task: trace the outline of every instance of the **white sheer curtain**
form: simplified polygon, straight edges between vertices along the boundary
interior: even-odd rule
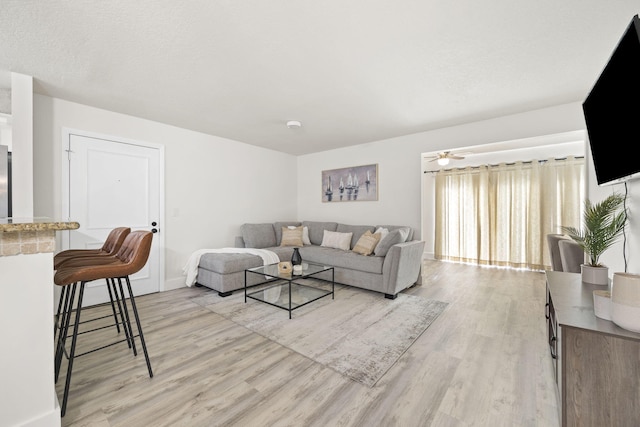
[[[580,226],[581,213],[584,197],[585,165],[583,158],[569,158],[483,166],[460,169],[442,170],[436,173],[435,186],[436,222],[434,255],[436,259],[456,261],[485,265],[505,266],[540,270],[550,268],[550,260],[546,244],[546,233],[560,233],[560,225]]]

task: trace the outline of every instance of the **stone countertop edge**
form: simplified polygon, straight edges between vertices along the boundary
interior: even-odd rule
[[[22,232],[26,231],[73,230],[78,229],[80,226],[78,222],[68,221],[69,222],[61,221],[57,221],[47,218],[0,218],[0,232]]]

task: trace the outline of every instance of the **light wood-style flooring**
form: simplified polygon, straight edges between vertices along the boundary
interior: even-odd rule
[[[425,260],[422,283],[404,292],[451,303],[447,308],[373,388],[369,388],[232,322],[190,301],[192,296],[211,291],[206,288],[187,288],[137,297],[137,302],[155,376],[149,379],[143,353],[134,358],[124,343],[75,359],[67,410],[62,426],[155,426],[402,426],[558,426],[557,396],[546,337],[545,309],[545,275],[541,272],[506,270]],[[111,340],[105,331],[83,335],[78,342],[87,346]],[[56,389],[62,402],[66,359]]]

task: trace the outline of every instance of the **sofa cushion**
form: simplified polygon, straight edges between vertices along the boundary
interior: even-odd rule
[[[351,251],[342,251],[337,249],[313,245],[301,248],[300,251],[303,261],[314,262],[320,264],[333,266],[333,267],[378,274],[382,274],[384,259],[383,257],[376,257],[368,256],[366,257]]]
[[[301,222],[293,221],[281,221],[279,222],[274,222],[273,226],[275,231],[276,239],[276,246],[280,246],[282,237],[282,227],[287,227],[291,226],[295,227],[301,225]]]
[[[398,229],[403,229],[407,231],[407,236],[406,241],[409,241],[414,239],[414,233],[412,228],[407,226],[389,225],[378,225],[377,224],[376,229],[381,228],[386,228],[387,230],[392,231]]]
[[[334,222],[327,222],[307,221],[303,221],[302,225],[308,227],[309,232],[309,236],[311,244],[320,246],[324,237],[324,230],[332,231],[336,231],[338,223]]]
[[[353,249],[353,253],[354,252],[367,256],[373,253],[373,251],[378,243],[380,239],[381,234],[374,234],[368,229],[359,239]]]
[[[221,274],[229,274],[234,273],[263,265],[263,261],[260,256],[247,253],[248,254],[236,253],[206,253],[201,256],[199,263],[199,267],[207,270]]]
[[[379,242],[374,251],[374,255],[378,257],[384,257],[392,246],[396,244],[405,242],[407,238],[408,232],[407,227],[403,228],[397,228],[391,231]]]
[[[339,249],[346,251],[350,249],[351,240],[353,235],[351,232],[347,233],[335,232],[324,230],[324,235],[321,246],[324,247]]]
[[[274,228],[272,223],[265,223],[261,224],[243,224],[241,227],[243,240],[246,248],[264,248],[276,246],[276,237]]]
[[[281,229],[282,237],[281,241],[280,246],[291,246],[300,247],[304,245],[303,240],[303,229],[302,225],[297,227],[282,227]]]
[[[354,248],[356,244],[362,235],[367,231],[371,231],[371,232],[375,231],[375,227],[366,225],[352,225],[338,223],[336,230],[336,232],[347,233],[352,232],[352,240],[350,243],[350,249]]]

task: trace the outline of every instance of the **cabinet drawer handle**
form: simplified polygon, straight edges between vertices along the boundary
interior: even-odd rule
[[[557,359],[557,355],[555,349],[556,338],[555,336],[550,339],[550,350],[551,356],[553,359]]]

